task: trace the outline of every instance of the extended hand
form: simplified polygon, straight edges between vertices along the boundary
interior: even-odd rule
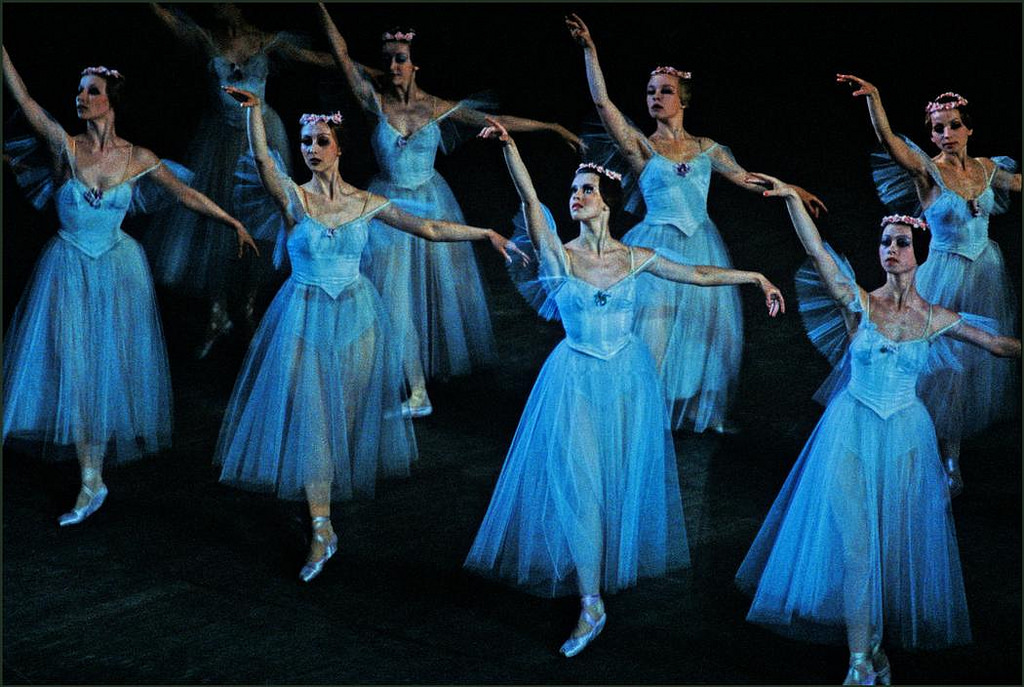
[[[505,144],[511,143],[512,139],[507,130],[496,120],[490,117],[484,117],[489,125],[481,130],[477,137],[481,138],[498,140]]]
[[[488,240],[490,240],[492,247],[504,257],[506,264],[512,264],[512,253],[520,258],[524,264],[529,264],[530,260],[528,256],[518,248],[516,244],[493,230],[489,230]]]
[[[749,173],[744,179],[745,183],[757,185],[767,188],[762,195],[766,197],[773,197],[777,196],[786,197],[800,197],[794,188],[786,184],[779,179],[763,173]]]
[[[222,86],[221,88],[237,101],[242,108],[250,108],[260,104],[260,98],[251,92],[231,86]]]
[[[239,223],[235,228],[236,228],[237,239],[239,244],[237,256],[239,258],[243,257],[245,251],[245,247],[248,246],[256,256],[259,256],[259,250],[253,239],[244,226]]]
[[[593,47],[594,43],[587,26],[579,16],[574,13],[565,18],[565,22],[572,38],[582,47]]]
[[[853,75],[837,74],[836,79],[837,83],[845,83],[855,89],[852,94],[854,96],[863,96],[874,97],[878,95],[878,89],[867,81]]]
[[[808,212],[815,218],[818,218],[821,212],[827,213],[828,209],[818,197],[799,186],[792,185],[792,188],[803,203]]]
[[[765,296],[769,316],[774,318],[781,313],[785,314],[785,302],[780,290],[769,281],[762,276],[759,284]]]

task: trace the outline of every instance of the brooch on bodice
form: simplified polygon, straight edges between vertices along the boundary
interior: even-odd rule
[[[595,304],[598,306],[604,306],[607,304],[610,294],[604,291],[599,290],[595,293],[594,298]]]
[[[684,177],[690,172],[691,168],[689,164],[685,162],[680,162],[675,165],[674,169],[677,175]]]
[[[981,209],[980,205],[976,199],[972,199],[967,201],[970,212],[973,217],[978,217],[981,213]]]
[[[99,208],[103,197],[103,191],[99,189],[89,189],[83,193],[84,199],[93,207]]]
[[[399,149],[405,148],[409,141],[409,136],[399,136],[396,141],[396,144]]]

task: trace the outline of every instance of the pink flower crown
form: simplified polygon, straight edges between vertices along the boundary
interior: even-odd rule
[[[959,107],[968,105],[968,101],[962,96],[956,93],[951,92],[947,92],[937,96],[936,100],[929,102],[926,106],[926,113],[954,109]],[[952,101],[940,103],[935,101],[946,97],[955,98],[955,101]]]
[[[332,114],[302,114],[299,120],[301,125],[305,125],[318,123],[337,124],[342,124],[343,118],[339,111]]]
[[[617,182],[621,182],[622,174],[618,173],[592,162],[588,162],[584,163],[581,163],[577,168],[574,175],[582,172],[591,171],[604,176]]]
[[[927,223],[924,219],[912,217],[907,215],[890,215],[882,218],[881,227],[883,228],[891,224],[902,224],[924,231],[928,231],[929,227]]]
[[[83,69],[80,76],[93,75],[101,76],[105,78],[122,79],[124,78],[122,74],[115,69],[110,69],[104,66],[98,66],[94,67],[87,67]]]
[[[692,78],[691,72],[679,70],[671,66],[659,66],[650,72],[650,76],[660,75],[662,74],[675,76],[680,79],[689,80]]]
[[[381,41],[398,41],[411,42],[416,35],[414,29],[410,29],[406,32],[397,31],[394,33],[388,32],[384,32],[381,37]]]

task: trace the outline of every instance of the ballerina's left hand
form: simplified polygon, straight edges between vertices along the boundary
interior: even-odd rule
[[[512,241],[507,239],[496,231],[488,230],[488,239],[494,249],[502,255],[505,260],[506,264],[511,264],[513,260],[512,255],[516,255],[526,264],[530,263],[529,257],[519,249],[517,245]]]
[[[239,103],[240,107],[245,108],[250,108],[260,104],[259,96],[251,92],[231,86],[222,86],[221,88]]]
[[[781,313],[785,314],[785,302],[780,290],[769,281],[762,275],[759,281],[759,285],[765,295],[769,316],[773,318]]]
[[[239,244],[237,256],[239,258],[243,257],[247,245],[257,257],[259,255],[259,250],[252,237],[241,223],[237,223],[235,227],[237,238]]]
[[[484,139],[494,139],[506,144],[512,143],[512,138],[506,129],[496,120],[486,115],[484,119],[488,122],[489,126],[485,127],[478,133],[477,137]]]
[[[810,214],[815,218],[819,218],[819,214],[822,212],[828,213],[828,209],[818,197],[799,186],[793,185],[791,186]]]

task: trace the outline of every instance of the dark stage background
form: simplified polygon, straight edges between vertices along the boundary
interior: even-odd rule
[[[72,531],[58,531],[54,520],[75,498],[78,472],[70,465],[40,464],[30,452],[8,451],[4,462],[3,680],[8,683],[353,682],[649,682],[832,683],[845,673],[846,649],[788,642],[743,621],[746,603],[730,579],[821,410],[809,398],[828,370],[801,330],[791,278],[803,258],[782,206],[714,180],[709,206],[738,267],[760,270],[784,289],[791,314],[773,323],[763,318],[756,294],[745,291],[746,354],[734,416],[743,432],[727,437],[681,435],[675,439],[695,568],[611,597],[606,633],[580,657],[568,662],[555,653],[575,617],[575,600],[541,601],[463,574],[460,566],[483,512],[530,385],[561,331],[539,321],[519,300],[494,255],[480,253],[502,360],[496,368],[430,387],[437,412],[416,425],[421,457],[410,480],[382,485],[375,501],[339,505],[333,517],[343,543],[321,579],[305,588],[295,579],[309,541],[303,507],[220,487],[209,458],[246,342],[234,339],[202,363],[188,355],[201,333],[205,303],[159,291],[176,393],[175,447],[166,454],[106,475],[112,496],[94,519]],[[894,128],[930,150],[922,113],[925,102],[945,90],[961,92],[975,109],[971,154],[1021,156],[1021,7],[1020,3],[838,4],[545,4],[336,3],[328,5],[356,60],[375,65],[381,30],[399,24],[415,27],[420,86],[452,100],[486,90],[499,95],[503,113],[557,121],[576,131],[592,114],[580,52],[561,21],[566,12],[580,12],[597,42],[612,100],[645,130],[652,131],[643,103],[647,74],[655,65],[670,64],[694,72],[695,94],[686,129],[729,145],[745,169],[771,173],[819,194],[832,212],[818,224],[829,241],[850,258],[865,287],[882,283],[875,251],[881,206],[871,184],[867,154],[876,146],[864,102],[833,82],[835,72],[853,73],[878,85]],[[3,41],[33,96],[71,132],[79,131],[73,107],[79,71],[100,63],[126,73],[128,89],[116,123],[121,136],[181,162],[205,101],[205,65],[182,50],[144,4],[3,3]],[[963,447],[967,492],[954,503],[975,639],[971,646],[939,653],[892,652],[899,683],[1020,683],[1020,420],[994,428]],[[287,64],[272,74],[267,95],[296,141],[299,113],[340,108],[348,120],[345,178],[363,186],[375,169],[366,140],[370,129],[336,73]],[[507,231],[518,202],[496,146],[472,141],[438,162],[471,223]],[[52,210],[37,214],[23,200],[5,166],[3,201],[3,300],[5,329],[41,249],[58,227]],[[565,199],[576,157],[552,135],[517,136],[542,198],[570,232]],[[260,27],[304,32],[324,50],[312,3],[244,4],[245,13]],[[1020,198],[991,226],[1020,292]],[[212,15],[210,5],[181,5],[202,23]],[[145,219],[124,225],[137,238],[146,228]],[[4,121],[14,112],[5,92]]]

